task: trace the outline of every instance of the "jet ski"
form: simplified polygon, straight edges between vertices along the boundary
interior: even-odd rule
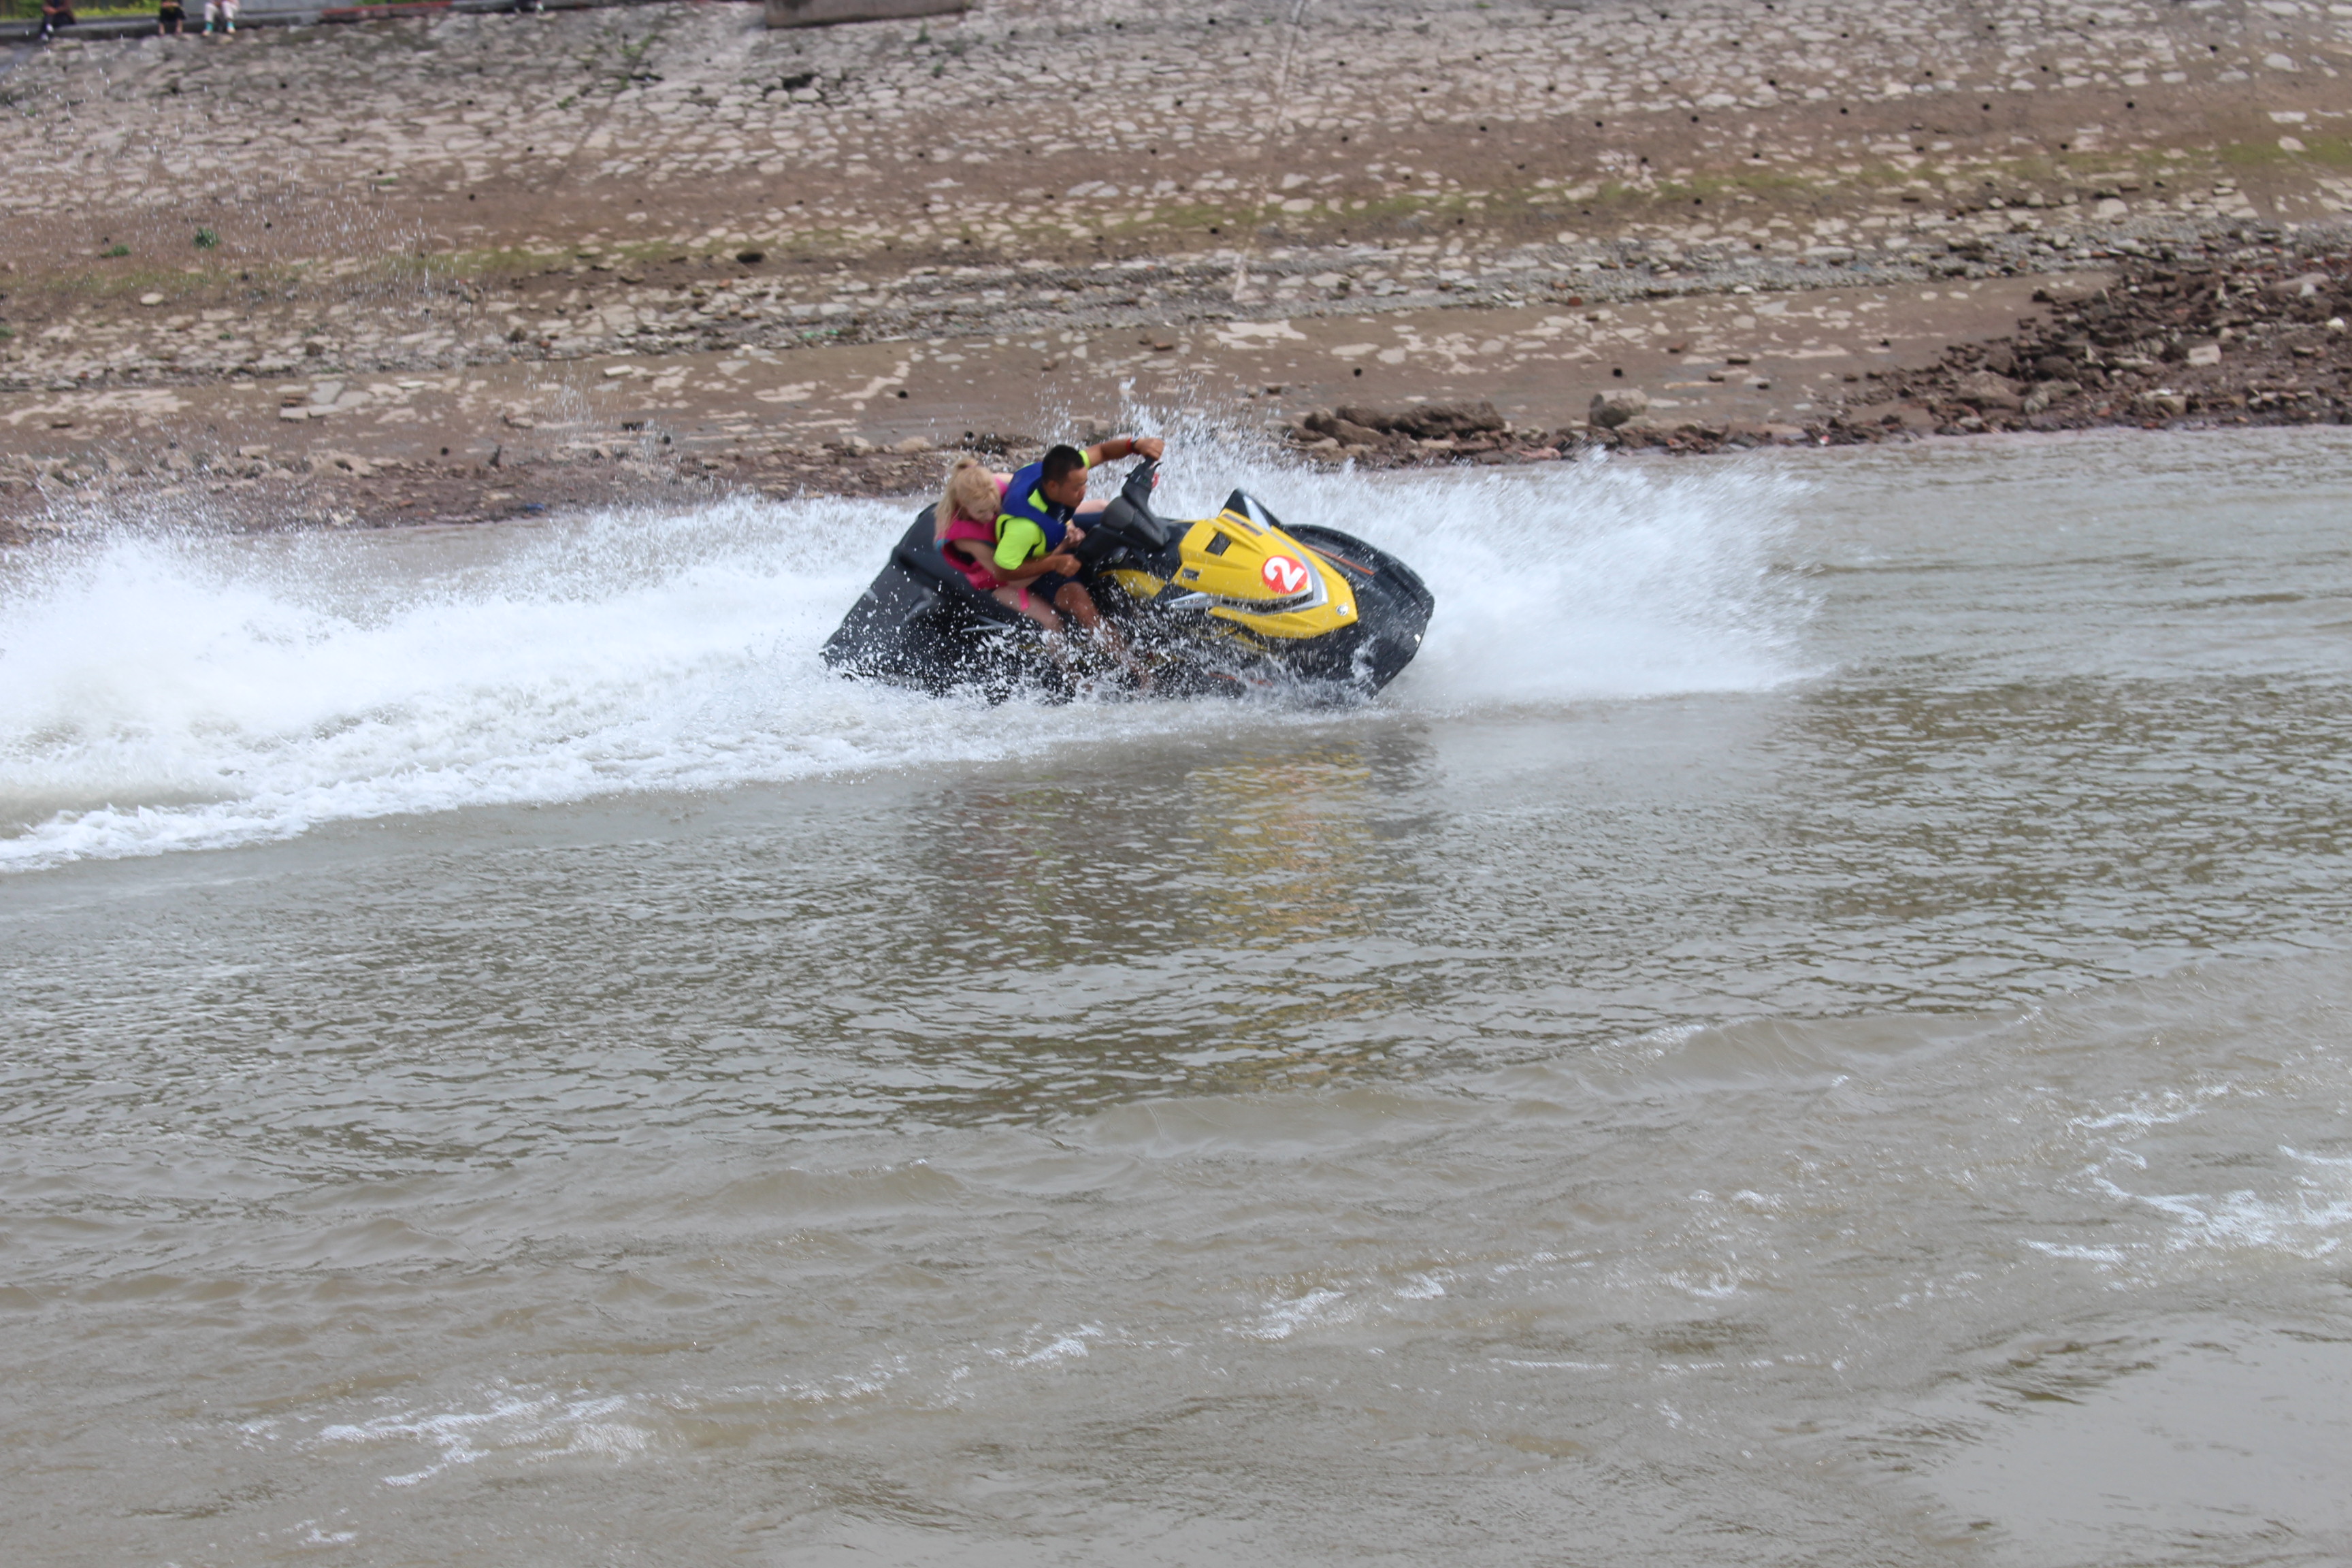
[[[878,574],[821,650],[827,665],[845,675],[944,693],[965,688],[999,701],[1025,688],[1051,699],[1124,686],[1158,696],[1235,695],[1277,689],[1340,697],[1377,693],[1410,663],[1421,647],[1435,601],[1417,574],[1387,552],[1335,529],[1286,525],[1256,498],[1236,489],[1213,518],[1163,520],[1150,508],[1158,463],[1140,463],[1103,511],[1081,519],[1080,579],[1134,653],[1130,661],[1115,661],[1080,635],[1051,639],[1034,621],[971,587],[935,540],[935,508],[920,510]]]

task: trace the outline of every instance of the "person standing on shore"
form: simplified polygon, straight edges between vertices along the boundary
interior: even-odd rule
[[[224,34],[233,36],[236,31],[236,19],[239,0],[205,0],[204,34],[210,35],[214,32],[217,17]]]
[[[185,17],[184,9],[180,0],[159,0],[158,21],[158,36],[180,37],[183,33]]]
[[[71,0],[42,0],[41,23],[38,34],[38,41],[45,45],[50,43],[58,28],[72,26],[76,19],[73,13]]]

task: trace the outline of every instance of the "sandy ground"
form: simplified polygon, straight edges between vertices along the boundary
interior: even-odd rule
[[[1143,407],[1276,425],[1322,407],[1479,397],[1547,440],[1629,384],[1681,423],[1824,425],[1873,372],[1919,368],[2034,318],[2036,288],[2078,290],[2184,251],[2215,261],[2326,252],[2352,195],[2352,8],[2310,4],[1729,3],[1635,5],[1289,0],[1267,9],[1002,0],[959,18],[770,34],[742,4],[656,5],[536,17],[475,16],[17,51],[0,84],[22,148],[0,201],[0,514],[18,525],[74,521],[73,495],[154,488],[214,495],[271,521],[481,515],[694,479],[866,489],[927,481],[937,458],[887,448],[1097,426]]]

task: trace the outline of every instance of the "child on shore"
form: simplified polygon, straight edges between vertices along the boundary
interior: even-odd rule
[[[204,34],[210,35],[214,32],[217,18],[225,34],[234,37],[239,0],[205,0]]]
[[[184,9],[180,0],[159,0],[158,21],[158,36],[182,37],[185,17]]]

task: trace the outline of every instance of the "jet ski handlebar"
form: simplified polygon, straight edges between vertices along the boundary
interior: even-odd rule
[[[1160,461],[1156,458],[1146,458],[1131,470],[1122,485],[1121,496],[1147,516],[1150,515],[1150,501],[1158,483]]]
[[[1080,561],[1088,568],[1099,566],[1123,547],[1154,552],[1165,547],[1170,536],[1168,524],[1153,513],[1149,503],[1157,481],[1158,461],[1148,458],[1129,474],[1119,495],[1112,499],[1104,510],[1085,520],[1086,539],[1076,550]]]

